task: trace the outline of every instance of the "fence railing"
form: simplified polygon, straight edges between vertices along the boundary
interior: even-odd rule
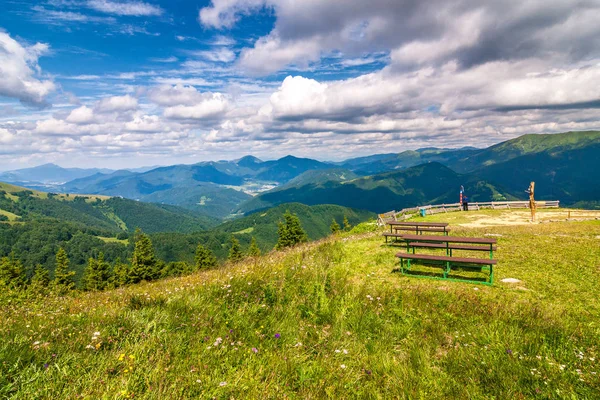
[[[462,210],[460,203],[429,205],[406,208],[399,211],[391,211],[383,214],[379,214],[377,223],[382,226],[387,222],[394,220],[407,219],[412,217],[421,213],[421,210],[425,210],[425,214],[428,215],[458,211]],[[529,208],[529,201],[493,201],[491,202],[469,202],[468,207],[469,211],[474,211],[484,209],[512,209]],[[559,208],[559,203],[558,199],[553,201],[536,201],[536,208]]]

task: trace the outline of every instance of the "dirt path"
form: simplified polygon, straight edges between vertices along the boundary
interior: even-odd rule
[[[497,216],[490,216],[475,214],[466,216],[473,222],[459,224],[460,226],[469,227],[499,226],[520,225],[524,225],[533,224],[530,220],[530,211],[525,211],[507,210],[507,212]],[[543,223],[557,221],[562,221],[571,220],[589,220],[600,219],[600,211],[578,210],[558,210],[556,211],[546,211],[538,212],[536,216],[536,223]]]

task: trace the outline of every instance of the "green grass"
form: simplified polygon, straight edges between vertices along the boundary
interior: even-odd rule
[[[127,241],[129,240],[125,239],[121,240],[116,238],[110,237],[104,237],[98,236],[96,237],[107,243],[119,243],[124,245],[127,246],[129,242]]]
[[[489,287],[464,283],[427,280],[393,273],[396,249],[384,245],[379,232],[370,232],[372,225],[355,227],[359,234],[345,234],[284,252],[274,252],[252,261],[188,276],[98,293],[85,293],[66,298],[25,299],[4,290],[0,296],[0,398],[142,398],[146,399],[221,398],[291,398],[302,399],[341,398],[464,399],[597,399],[600,392],[600,222],[590,221],[467,229],[455,225],[453,234],[469,236],[498,235],[496,285]],[[426,217],[435,220],[469,221],[465,212]],[[508,285],[500,280],[507,277],[519,278],[521,283]],[[502,217],[500,211],[488,212]]]
[[[3,215],[7,217],[9,222],[12,222],[17,220],[21,218],[21,217],[13,213],[0,209],[0,215]]]
[[[232,233],[235,234],[248,234],[253,232],[254,231],[254,227],[248,227],[248,228],[234,232]]]

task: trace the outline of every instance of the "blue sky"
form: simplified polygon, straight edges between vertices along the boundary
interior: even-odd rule
[[[22,1],[4,0],[0,21],[0,170],[5,170],[51,162],[67,166],[98,166],[114,168],[232,158],[250,154],[268,159],[290,154],[331,160],[424,147],[485,146],[523,134],[599,128],[597,84],[600,80],[600,5],[596,2],[572,1],[500,1],[482,4],[478,1],[404,0],[343,1],[239,0],[187,1],[73,0]]]

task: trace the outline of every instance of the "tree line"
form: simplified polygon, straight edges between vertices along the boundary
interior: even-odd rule
[[[136,283],[168,277],[185,275],[194,272],[218,267],[217,258],[213,252],[202,244],[197,244],[193,265],[183,261],[178,261],[166,263],[157,257],[150,237],[138,228],[134,236],[134,246],[132,258],[124,263],[119,257],[112,263],[106,261],[103,251],[89,258],[80,285],[80,289],[91,291],[110,289]],[[48,269],[40,264],[35,265],[32,277],[28,278],[24,267],[13,253],[0,259],[0,286],[16,290],[27,290],[42,294],[52,292],[62,295],[76,289],[75,272],[71,267],[69,256],[64,247],[60,247],[55,255],[55,266],[52,280]],[[277,251],[308,241],[308,237],[296,215],[286,211],[278,225],[278,234]],[[231,234],[228,261],[237,262],[249,257],[257,257],[262,254],[253,236],[248,249],[244,252],[237,238]]]

